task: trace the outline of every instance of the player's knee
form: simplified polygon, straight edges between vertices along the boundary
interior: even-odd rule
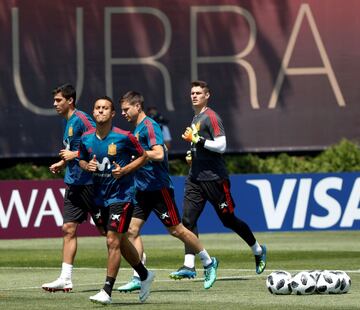
[[[64,238],[74,238],[76,235],[76,231],[77,225],[78,224],[70,222],[72,223],[64,223],[62,227],[62,231]]]
[[[128,229],[127,234],[129,238],[130,239],[134,239],[138,237],[140,232],[140,228],[135,225],[131,225],[131,223]]]
[[[107,237],[107,245],[108,249],[110,249],[119,248],[120,246],[120,242],[118,236],[115,234],[109,234],[108,232]]]
[[[170,227],[168,230],[169,232],[172,236],[182,240],[184,238],[185,232],[184,226],[182,224],[178,224],[178,225]]]

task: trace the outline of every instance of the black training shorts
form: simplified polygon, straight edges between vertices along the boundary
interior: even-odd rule
[[[147,220],[151,212],[154,211],[156,215],[160,220],[166,227],[171,227],[177,225],[181,222],[179,212],[175,202],[174,195],[174,190],[171,188],[162,188],[161,190],[151,191],[138,191],[136,195],[136,200],[137,202],[134,209],[133,217],[141,219],[145,221]]]
[[[128,202],[121,202],[112,204],[107,207],[100,207],[100,217],[97,218],[97,223],[102,224],[105,228],[106,231],[113,231],[119,233],[127,233],[129,226],[133,213],[134,205]]]
[[[65,191],[64,204],[63,215],[64,223],[72,222],[81,223],[88,219],[88,214],[92,215],[97,213],[97,209],[94,203],[94,192],[93,185],[68,185]]]

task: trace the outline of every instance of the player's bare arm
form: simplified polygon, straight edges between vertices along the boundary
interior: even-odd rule
[[[146,151],[148,158],[148,160],[155,161],[163,161],[164,157],[164,150],[162,145],[154,145],[151,150]]]
[[[95,154],[94,157],[88,162],[84,160],[80,160],[79,162],[79,166],[84,170],[90,172],[95,172],[97,169],[97,162]]]
[[[64,160],[60,160],[60,161],[53,164],[49,167],[49,170],[53,173],[60,173],[60,172],[65,166],[66,162]]]
[[[114,178],[120,178],[124,175],[132,172],[138,169],[146,163],[148,157],[145,151],[144,151],[142,155],[138,157],[125,166],[123,167],[114,162],[114,169],[112,170],[112,174]]]
[[[73,151],[65,149],[63,149],[59,152],[59,156],[63,159],[61,160],[69,161],[73,160],[77,157],[78,153],[78,151]]]

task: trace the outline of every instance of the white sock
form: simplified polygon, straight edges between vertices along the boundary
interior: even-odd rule
[[[194,268],[195,266],[195,255],[193,254],[185,254],[184,261],[184,266],[185,266],[189,268]]]
[[[207,251],[205,250],[207,249],[203,249],[203,250],[198,253],[198,254],[200,257],[202,263],[204,267],[205,267],[209,266],[212,262],[212,261]]]
[[[251,249],[254,255],[261,255],[262,253],[262,249],[259,243],[258,244],[257,240],[253,246],[251,246]]]
[[[143,252],[141,261],[145,267],[146,264],[146,256],[145,252]],[[139,274],[134,270],[133,274],[133,278],[134,277],[140,278]]]
[[[71,280],[72,278],[73,265],[68,264],[63,262],[62,265],[62,269],[61,273],[60,278],[64,279]]]

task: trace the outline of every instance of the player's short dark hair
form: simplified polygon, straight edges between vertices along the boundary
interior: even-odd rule
[[[69,84],[70,83],[65,83],[53,89],[52,93],[54,97],[57,93],[61,93],[63,97],[67,99],[68,100],[71,98],[73,98],[73,103],[75,107],[76,103],[76,91],[73,85]]]
[[[210,93],[210,89],[208,83],[204,81],[198,80],[194,81],[192,81],[191,86],[192,87],[200,87],[206,91],[204,92],[206,92]]]
[[[111,98],[108,96],[105,95],[97,98],[96,98],[95,102],[99,100],[105,100],[110,102],[111,104],[111,110],[113,111],[115,110],[115,106],[113,102],[112,98]]]
[[[120,105],[121,104],[125,101],[129,102],[131,104],[129,105],[134,105],[137,103],[139,103],[143,111],[144,109],[144,98],[139,92],[133,91],[129,91],[121,97],[119,101]]]

